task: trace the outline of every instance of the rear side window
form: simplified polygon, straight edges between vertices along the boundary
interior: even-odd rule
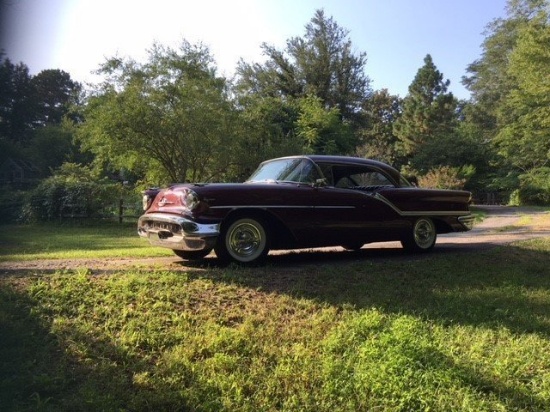
[[[359,183],[359,186],[378,186],[393,185],[386,176],[376,171],[372,171],[374,172],[370,172],[362,173],[357,175],[353,175],[353,179]]]
[[[393,182],[385,175],[378,171],[374,170],[365,170],[363,171],[342,175],[335,184],[336,187],[345,188],[371,188],[383,186],[394,186]]]

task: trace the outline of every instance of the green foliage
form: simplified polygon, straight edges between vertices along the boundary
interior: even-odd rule
[[[447,91],[450,81],[443,81],[443,74],[438,71],[429,53],[424,60],[424,66],[419,69],[413,81],[409,87],[409,93],[403,101],[403,112],[394,124],[394,132],[399,140],[404,154],[409,155],[415,154],[426,143],[435,137],[444,135],[452,131],[456,125],[456,112],[457,102],[453,95]]]
[[[486,26],[485,38],[482,44],[482,50],[481,57],[469,65],[467,69],[468,75],[463,78],[463,82],[472,94],[472,100],[476,104],[479,115],[476,120],[492,138],[498,131],[497,113],[500,109],[504,98],[515,88],[516,82],[509,70],[510,56],[517,43],[518,33],[525,24],[541,11],[548,7],[548,0],[507,0],[507,14],[506,18],[496,18]]]
[[[515,205],[546,205],[550,204],[550,167],[543,167],[541,168],[533,169],[526,173],[519,176],[519,188],[512,193],[510,200],[510,204]]]
[[[497,172],[491,185],[503,187],[510,190],[515,188],[514,202],[522,202],[518,176],[528,174],[532,170],[547,167],[550,150],[550,138],[548,120],[550,103],[548,99],[550,92],[548,84],[550,61],[548,54],[550,46],[550,36],[548,26],[548,10],[549,4],[547,0],[509,0],[507,6],[507,16],[492,21],[487,27],[487,34],[482,46],[483,50],[482,57],[468,67],[469,76],[464,78],[464,84],[471,91],[475,108],[473,121],[480,130],[483,141],[491,144],[493,150],[499,154],[500,160],[495,164]]]
[[[24,219],[31,221],[47,221],[70,216],[85,217],[98,217],[101,211],[107,204],[117,202],[120,196],[119,185],[105,181],[98,181],[88,168],[72,164],[65,164],[58,173],[44,180],[34,189],[30,193],[24,209]]]
[[[71,79],[69,74],[59,69],[50,69],[42,71],[32,78],[31,83],[34,93],[34,102],[36,109],[34,124],[38,126],[53,125],[60,125],[65,117],[69,112],[71,106],[79,104],[81,85]]]
[[[401,159],[402,155],[399,150],[398,144],[398,140],[393,131],[393,125],[397,120],[401,114],[402,106],[402,100],[397,96],[390,95],[386,89],[379,91],[375,91],[371,97],[364,103],[363,110],[365,117],[365,124],[358,132],[360,135],[360,141],[355,153],[360,157],[376,159],[390,164],[395,165],[402,163]]]
[[[498,114],[498,119],[501,126],[495,141],[501,153],[513,167],[524,172],[542,167],[550,163],[550,30],[550,22],[546,13],[541,12],[517,32],[517,43],[510,57],[509,74],[515,81],[515,85],[504,99]]]
[[[35,184],[35,179],[48,176],[54,168],[58,167],[65,161],[71,160],[77,150],[72,141],[72,137],[60,127],[64,117],[69,111],[70,105],[77,104],[82,85],[71,80],[69,74],[59,70],[44,70],[34,76],[30,75],[28,67],[22,63],[15,65],[0,52],[0,166],[8,160],[25,165],[25,176],[17,184],[24,187]]]
[[[295,101],[274,97],[263,97],[254,94],[239,98],[240,111],[239,116],[240,124],[238,146],[234,153],[235,171],[235,176],[227,175],[226,178],[230,181],[244,181],[258,165],[262,161],[276,157],[291,155],[304,152],[304,142],[296,133],[296,124],[299,114],[299,110]]]
[[[241,61],[238,68],[238,78],[237,91],[243,96],[255,95],[265,98],[276,98],[286,102],[306,100],[298,105],[303,107],[301,124],[295,126],[308,143],[310,149],[319,150],[323,153],[353,153],[355,143],[350,132],[358,128],[362,119],[361,107],[370,94],[369,80],[364,71],[366,60],[366,53],[355,54],[347,31],[339,26],[332,18],[327,18],[322,10],[317,10],[314,16],[306,26],[306,31],[304,37],[295,37],[288,40],[286,49],[281,51],[264,43],[262,47],[267,60],[264,64],[251,64]],[[320,125],[318,116],[324,109],[331,125]],[[318,100],[317,115],[313,113],[311,98]],[[340,121],[341,125],[335,125],[336,120]],[[319,143],[311,144],[314,139]],[[327,133],[331,136],[321,136]]]
[[[444,175],[443,170],[469,169],[465,187],[474,191],[496,190],[514,194],[514,203],[539,203],[547,201],[545,175],[550,159],[550,59],[549,0],[507,0],[507,15],[488,23],[480,58],[469,65],[463,82],[472,94],[471,102],[457,102],[429,54],[413,80],[404,100],[383,90],[372,92],[366,70],[366,52],[355,53],[349,34],[321,10],[317,10],[300,37],[291,37],[282,51],[263,43],[265,63],[239,62],[235,86],[217,73],[210,51],[201,44],[193,45],[184,40],[177,50],[154,44],[143,64],[130,59],[110,58],[99,70],[105,81],[87,94],[87,101],[81,101],[81,86],[60,70],[46,70],[33,77],[24,63],[14,64],[0,51],[0,165],[10,158],[38,169],[43,178],[65,161],[86,164],[93,161],[98,177],[117,175],[146,186],[189,181],[243,181],[259,162],[268,158],[301,153],[353,154],[378,159],[399,167],[407,166],[425,175],[429,172]],[[59,196],[52,179],[45,191]],[[72,140],[75,135],[82,148]],[[82,188],[79,194],[92,190]]]
[[[446,189],[464,189],[464,186],[467,180],[465,177],[474,173],[476,171],[471,167],[467,167],[459,168],[447,166],[439,166],[428,171],[425,175],[418,177],[419,186],[423,188]]]
[[[79,148],[74,144],[72,133],[61,126],[55,125],[47,125],[34,131],[32,138],[24,152],[27,158],[35,167],[39,169],[41,176],[46,176],[50,175],[52,171],[61,167],[63,163],[72,161],[79,156],[78,152]]]
[[[2,113],[2,120],[0,123],[0,139],[4,139],[14,145],[23,147],[30,135],[33,123],[36,118],[32,98],[32,91],[31,78],[28,67],[22,63],[15,65],[9,59],[5,58],[3,51],[0,51],[0,113]]]
[[[224,174],[231,165],[235,146],[235,130],[236,114],[227,95],[225,79],[216,76],[208,49],[200,45],[194,46],[184,41],[178,51],[156,45],[149,51],[149,60],[144,64],[112,58],[103,66],[102,72],[110,78],[89,101],[84,114],[87,121],[79,127],[78,134],[85,148],[93,152],[100,164],[109,164],[116,169],[124,168],[157,183],[196,181],[207,181]]]
[[[489,145],[483,143],[480,137],[480,133],[475,124],[467,121],[461,121],[455,130],[443,135],[435,136],[424,144],[409,160],[409,165],[421,175],[425,174],[431,170],[436,170],[442,167],[459,170],[469,170],[467,174],[460,173],[461,178],[466,179],[465,184],[469,190],[485,190],[488,183],[492,181],[493,167],[495,163],[494,156]]]
[[[288,40],[286,50],[280,51],[264,43],[262,47],[268,61],[263,65],[257,64],[251,65],[241,61],[238,68],[239,80],[239,88],[246,93],[251,92],[267,96],[277,96],[298,98],[310,95],[317,96],[327,108],[337,108],[345,119],[351,120],[369,93],[369,79],[364,73],[366,53],[354,54],[352,44],[348,37],[348,31],[342,28],[330,17],[326,17],[323,10],[317,10],[314,16],[306,26],[306,31],[303,37],[295,37]]]
[[[30,75],[28,67],[22,63],[15,65],[0,52],[0,111],[2,115],[2,122],[0,122],[0,137],[8,140],[13,144],[23,147],[27,145],[33,130],[48,125],[57,125],[61,124],[63,117],[69,112],[69,105],[77,103],[81,87],[79,83],[72,81],[69,74],[60,70],[44,70],[34,76]]]
[[[340,114],[337,108],[327,109],[323,106],[320,98],[313,96],[309,96],[299,99],[298,105],[300,113],[296,123],[297,131],[297,135],[304,140],[305,146],[311,153],[322,154],[347,154],[352,152],[354,148],[354,137],[348,125],[341,122]]]
[[[11,188],[5,187],[0,190],[0,205],[2,205],[2,213],[0,213],[0,224],[14,223],[22,220],[22,212],[26,199],[26,192],[19,190],[15,190]],[[4,230],[1,227],[0,230]]]

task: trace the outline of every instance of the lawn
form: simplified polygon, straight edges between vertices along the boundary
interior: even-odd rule
[[[98,275],[85,270],[54,273],[15,273],[0,275],[0,403],[3,411],[341,411],[550,411],[550,239],[538,239],[476,252],[437,252],[419,257],[400,256],[359,259],[350,254],[320,258],[318,265],[296,259],[293,264],[273,264],[262,268],[204,267],[199,271],[131,270]],[[41,254],[30,247],[24,255]]]
[[[172,252],[166,249],[149,247],[147,241],[138,237],[135,223],[118,224],[114,223],[98,223],[89,225],[51,224],[29,225],[0,225],[0,261],[15,261],[45,259],[99,258],[173,256]]]

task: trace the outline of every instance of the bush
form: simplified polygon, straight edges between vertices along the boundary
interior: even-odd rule
[[[519,188],[513,192],[510,198],[510,204],[515,205],[550,205],[550,168],[546,167],[534,169],[525,174],[519,176]]]
[[[59,170],[57,174],[42,181],[29,195],[24,208],[24,219],[30,221],[40,221],[56,219],[67,217],[99,217],[105,205],[115,204],[120,197],[121,188],[119,184],[101,180],[96,181],[87,168],[80,167],[76,165],[66,165]]]
[[[467,179],[463,177],[464,173],[460,168],[445,166],[439,166],[432,169],[425,175],[418,178],[419,186],[426,188],[449,189],[463,189]]]
[[[2,205],[2,213],[0,213],[0,224],[4,224],[17,222],[21,220],[22,216],[22,209],[25,202],[25,191],[16,190],[7,186],[0,188],[0,205]]]

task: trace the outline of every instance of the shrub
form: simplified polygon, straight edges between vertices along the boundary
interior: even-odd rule
[[[510,200],[510,204],[517,205],[550,205],[550,167],[544,167],[531,170],[529,172],[519,176],[519,188],[513,192]]]
[[[12,187],[6,187],[8,186],[0,188],[0,205],[2,205],[2,213],[0,213],[0,224],[13,223],[21,220],[22,210],[23,206],[25,202],[25,192],[11,188]]]
[[[445,166],[439,166],[432,169],[425,175],[418,178],[419,186],[427,188],[448,189],[463,189],[467,179],[464,177],[464,172],[460,168]]]
[[[49,220],[66,217],[99,217],[104,207],[109,204],[114,204],[120,196],[120,185],[103,180],[94,180],[88,169],[74,165],[70,165],[59,170],[57,174],[44,180],[29,194],[24,210],[24,219],[30,221]]]

